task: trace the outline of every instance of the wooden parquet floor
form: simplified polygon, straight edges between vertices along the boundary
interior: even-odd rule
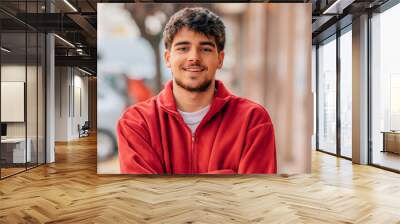
[[[160,176],[154,177],[119,175],[96,175],[96,138],[90,137],[67,144],[56,144],[56,163],[39,167],[0,181],[0,223],[212,223],[384,223],[400,223],[400,175],[368,166],[352,165],[352,162],[317,152],[313,152],[313,173],[306,175],[278,176],[253,175],[247,176],[182,176],[176,177]]]

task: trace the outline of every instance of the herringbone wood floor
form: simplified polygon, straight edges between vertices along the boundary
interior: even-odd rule
[[[90,137],[67,144],[58,144],[56,148],[56,163],[36,168],[4,180],[0,181],[0,223],[178,223],[374,223],[400,223],[400,175],[368,166],[352,165],[350,161],[340,159],[318,152],[313,152],[313,173],[308,175],[278,176],[253,175],[249,176],[211,176],[171,177],[162,176],[152,177],[119,175],[113,176],[96,174],[96,138]]]

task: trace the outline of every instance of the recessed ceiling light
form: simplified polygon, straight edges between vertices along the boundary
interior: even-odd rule
[[[73,11],[78,12],[78,10],[69,2],[67,1],[69,0],[64,0],[64,1]]]
[[[342,14],[344,9],[354,2],[356,0],[337,0],[327,8],[322,14]]]
[[[10,53],[12,51],[4,47],[1,47],[1,51],[3,51],[7,53]]]
[[[56,34],[53,35],[68,45],[74,48],[75,48],[75,45],[74,45],[65,39],[60,36]]]
[[[84,73],[90,76],[93,75],[91,73],[78,67],[78,71],[79,70]]]

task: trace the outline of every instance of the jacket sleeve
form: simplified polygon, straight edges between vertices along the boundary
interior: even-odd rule
[[[277,171],[276,154],[276,150],[274,133],[273,126],[271,122],[259,124],[249,130],[246,137],[246,141],[244,150],[241,157],[238,170],[238,174],[275,174]]]
[[[119,157],[121,173],[128,174],[162,174],[163,172],[162,160],[158,156],[156,152],[152,149],[148,132],[144,126],[139,124],[137,121],[127,118],[122,117],[119,121],[117,127]]]

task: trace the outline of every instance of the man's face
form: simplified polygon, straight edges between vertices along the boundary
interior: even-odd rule
[[[176,84],[185,89],[192,92],[201,92],[207,90],[209,86],[214,80],[216,70],[222,67],[224,55],[223,51],[218,52],[214,38],[195,32],[184,27],[174,37],[170,50],[165,50],[164,57],[167,67],[170,68],[174,77]]]

